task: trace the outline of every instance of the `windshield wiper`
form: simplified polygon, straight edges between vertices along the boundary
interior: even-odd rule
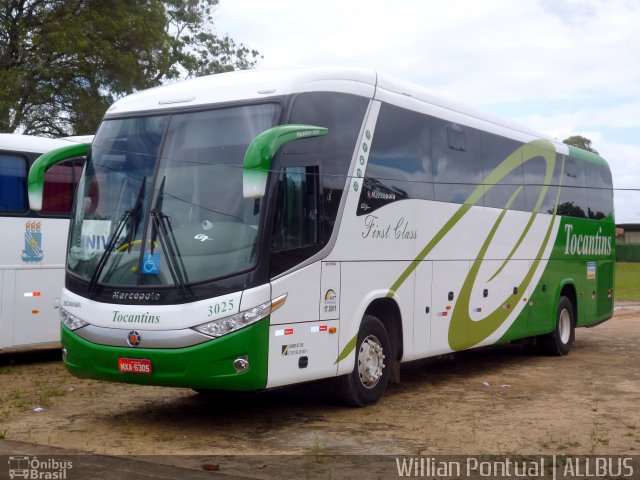
[[[159,238],[161,246],[166,255],[167,265],[179,295],[183,298],[188,299],[193,295],[190,290],[186,285],[186,270],[183,263],[177,243],[173,234],[170,218],[162,212],[162,202],[166,177],[163,177],[153,209],[151,210],[152,228],[150,242],[150,253],[153,254],[157,238]]]
[[[127,242],[128,250],[130,250],[133,241],[133,237],[138,226],[142,208],[142,200],[144,197],[146,182],[146,175],[142,181],[134,206],[130,209],[124,212],[121,218],[116,225],[114,232],[104,250],[99,260],[95,270],[90,280],[88,291],[90,293],[94,292],[99,278],[107,261],[114,249],[117,241],[120,237],[121,233],[131,220],[133,220],[133,224],[127,236]]]

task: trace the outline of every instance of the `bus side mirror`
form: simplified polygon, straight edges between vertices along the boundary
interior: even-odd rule
[[[44,182],[44,177],[47,169],[56,164],[69,159],[81,156],[85,156],[88,152],[91,145],[90,143],[83,143],[81,144],[74,144],[56,149],[48,152],[38,157],[32,165],[29,170],[27,181],[29,204],[30,208],[35,211],[41,211],[42,209]]]
[[[328,132],[327,128],[308,125],[290,124],[276,126],[261,133],[248,146],[244,159],[243,170],[243,198],[260,198],[264,196],[269,172],[273,158],[280,147],[286,143],[306,138],[325,136]]]

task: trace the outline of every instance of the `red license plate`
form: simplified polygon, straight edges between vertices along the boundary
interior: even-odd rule
[[[144,374],[151,374],[152,372],[151,361],[147,359],[141,359],[119,358],[118,363],[119,371],[123,373]]]

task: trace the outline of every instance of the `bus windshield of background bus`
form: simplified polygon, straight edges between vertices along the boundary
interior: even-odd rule
[[[97,133],[84,174],[79,185],[72,221],[67,269],[77,275],[100,284],[119,285],[178,285],[226,276],[249,269],[255,264],[260,200],[242,198],[243,159],[246,149],[255,136],[274,125],[279,116],[279,106],[274,103],[147,117],[105,120]]]

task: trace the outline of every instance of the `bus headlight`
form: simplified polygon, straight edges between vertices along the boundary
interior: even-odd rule
[[[193,327],[192,328],[199,332],[212,337],[219,337],[243,328],[256,322],[264,318],[271,313],[284,304],[287,294],[255,307],[238,313],[233,315],[218,319]]]
[[[63,324],[68,328],[73,331],[85,326],[89,324],[84,321],[73,315],[63,308],[61,306],[60,310],[60,319]]]

